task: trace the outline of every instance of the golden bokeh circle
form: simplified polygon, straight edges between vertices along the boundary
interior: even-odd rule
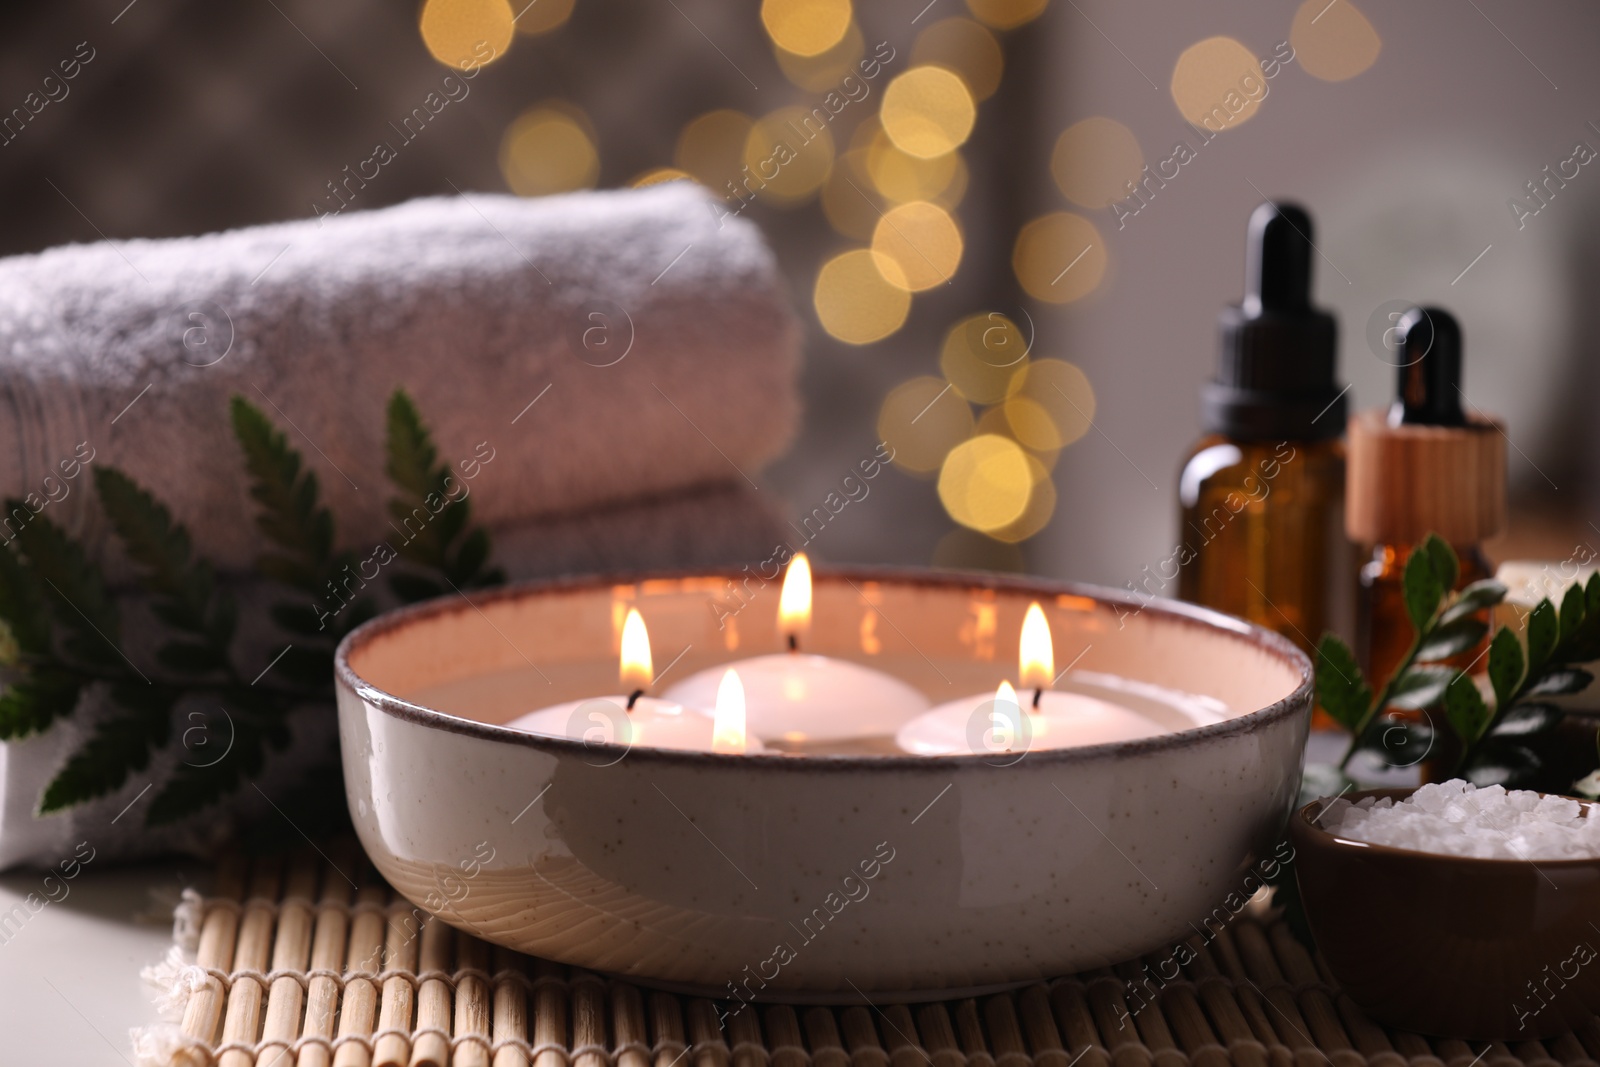
[[[678,135],[674,156],[675,168],[688,173],[721,195],[728,196],[727,184],[732,181],[737,185],[741,178],[746,142],[755,120],[733,109],[718,109],[700,115],[685,125]]]
[[[1176,61],[1171,81],[1171,93],[1181,115],[1193,125],[1214,132],[1236,127],[1253,117],[1267,93],[1267,82],[1258,61],[1246,46],[1231,37],[1217,36],[1200,41],[1182,52]]]
[[[804,201],[817,193],[832,171],[835,151],[829,124],[811,110],[801,106],[792,106],[779,109],[757,121],[747,134],[742,164],[749,169],[747,178],[759,197],[778,204],[791,205]]]
[[[839,89],[845,77],[857,73],[857,65],[865,53],[864,39],[857,25],[852,21],[843,37],[832,47],[814,56],[802,56],[774,46],[774,54],[780,68],[791,83],[810,92],[823,93]]]
[[[526,0],[517,0],[519,12],[515,21],[517,31],[530,36],[542,35],[559,28],[569,20],[574,6],[574,0],[537,0],[533,3]]]
[[[481,66],[506,52],[514,34],[514,13],[508,0],[426,0],[419,17],[419,29],[424,45],[437,61],[453,68],[465,70]]]
[[[1045,10],[1048,0],[967,0],[967,5],[972,14],[982,22],[997,29],[1012,29],[1036,18]]]
[[[872,250],[896,264],[907,288],[914,292],[930,289],[949,280],[955,273],[961,261],[964,245],[960,230],[952,216],[938,205],[925,201],[914,201],[893,207],[879,219],[872,237]]]
[[[995,311],[970,316],[954,325],[946,334],[941,350],[940,370],[965,399],[980,404],[994,404],[1006,399],[1012,379],[1026,364],[1028,343],[1018,325],[1006,315]]]
[[[508,187],[520,196],[537,196],[594,187],[598,177],[599,157],[587,121],[581,113],[565,105],[545,104],[530,109],[515,119],[503,136],[500,149],[500,165]]]
[[[830,336],[849,344],[862,345],[880,340],[896,332],[904,323],[910,308],[911,296],[895,262],[866,248],[843,252],[827,261],[818,272],[813,291],[813,304],[820,323]]]
[[[779,48],[799,56],[814,56],[828,51],[845,36],[853,18],[850,0],[763,0],[760,14],[762,22],[774,44]]]
[[[1063,195],[1079,206],[1094,209],[1105,208],[1129,195],[1128,186],[1139,181],[1145,163],[1138,139],[1127,126],[1110,118],[1095,116],[1083,120],[1066,129],[1057,140],[1051,159],[1052,174]]]
[[[971,408],[943,378],[923,376],[903,382],[888,393],[880,409],[877,424],[878,437],[889,444],[894,451],[893,463],[915,474],[930,474],[939,470],[950,450],[971,436],[974,426]]]
[[[1005,528],[1025,515],[1035,485],[1034,468],[1021,446],[1006,437],[992,434],[978,434],[951,449],[941,467],[938,482],[939,497],[949,516],[959,524],[987,533]]]
[[[976,116],[976,109],[971,92],[958,74],[939,66],[926,65],[913,68],[897,76],[885,89],[880,112],[882,127],[895,146],[913,157],[929,159],[951,152],[965,142],[971,132]]]
[[[1029,449],[1042,453],[1055,451],[1072,444],[1089,431],[1096,411],[1096,396],[1086,374],[1074,364],[1056,359],[1040,359],[1032,362],[1013,379],[1003,409],[1011,433]]]
[[[1297,62],[1311,75],[1325,81],[1336,82],[1350,79],[1364,72],[1376,62],[1382,46],[1381,38],[1366,16],[1350,0],[1306,0],[1297,10],[1291,26],[1290,40]]]
[[[880,130],[870,141],[863,155],[868,178],[878,192],[891,201],[932,200],[948,208],[959,202],[966,189],[968,174],[966,164],[959,152],[950,152],[931,158],[920,158],[902,151]]]
[[[949,69],[962,78],[975,100],[980,102],[989,98],[999,88],[1004,68],[1004,59],[1001,47],[993,33],[978,23],[966,18],[954,17],[935,22],[920,33],[912,46],[910,63],[938,65]]]
[[[1108,264],[1107,249],[1095,226],[1087,219],[1071,212],[1055,212],[1028,222],[1018,235],[1013,251],[1012,262],[1014,273],[1028,294],[1042,301],[1053,303],[1069,303],[1085,296],[1100,284]]]
[[[1005,525],[987,532],[990,537],[1006,543],[1016,543],[1034,536],[1046,526],[1052,517],[1057,503],[1057,494],[1047,465],[1037,457],[1028,454],[1027,461],[1031,484],[1026,506],[1018,517]]]

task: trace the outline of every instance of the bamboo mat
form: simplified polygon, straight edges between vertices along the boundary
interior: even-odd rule
[[[134,1032],[141,1067],[952,1067],[1579,1067],[1600,1067],[1600,1019],[1555,1040],[1483,1047],[1381,1029],[1338,991],[1323,967],[1270,914],[1248,912],[1207,943],[1195,937],[1196,957],[1177,979],[1156,987],[1157,956],[984,998],[924,1004],[849,1003],[833,1008],[759,1004],[720,1020],[718,1002],[671,995],[490,946],[422,914],[369,871],[363,877],[349,852],[223,863],[211,897],[188,892],[178,910],[174,946],[166,962],[148,970],[165,1022]]]

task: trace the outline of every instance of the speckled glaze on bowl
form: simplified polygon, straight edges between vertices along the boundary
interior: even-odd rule
[[[1323,800],[1301,808],[1290,821],[1296,873],[1309,923],[1323,957],[1344,990],[1374,1018],[1395,1027],[1443,1037],[1506,1042],[1540,1040],[1570,1031],[1600,1011],[1600,929],[1600,859],[1529,861],[1436,855],[1342,838],[1318,826]],[[1352,803],[1367,797],[1403,799],[1414,789],[1386,789],[1347,794]]]
[[[498,725],[533,707],[615,689],[617,635],[627,606],[638,605],[650,627],[658,664],[677,675],[775,649],[777,585],[748,581],[749,573],[672,575],[528,585],[432,602],[376,619],[347,636],[336,656],[339,715],[348,803],[362,842],[379,871],[412,902],[485,939],[546,958],[720,996],[938,993],[1027,981],[1126,959],[1183,937],[1273,849],[1296,796],[1311,707],[1310,661],[1282,638],[1219,613],[1082,586],[951,574],[850,570],[817,573],[809,650],[880,667],[942,700],[987,690],[1014,671],[1019,624],[1030,599],[1044,603],[1060,663],[1214,697],[1239,713],[1223,722],[1146,740],[1012,756],[710,756],[531,736]]]

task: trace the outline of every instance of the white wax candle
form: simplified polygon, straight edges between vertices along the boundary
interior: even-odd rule
[[[917,690],[887,674],[848,661],[803,653],[777,653],[739,661],[736,666],[745,689],[748,734],[769,743],[804,744],[893,735],[901,726],[927,709],[930,702]],[[696,673],[668,690],[664,697],[691,706],[711,705],[725,667],[717,667]]]
[[[721,688],[701,703],[692,704],[642,695],[652,680],[653,670],[648,634],[638,609],[630,609],[622,630],[619,674],[624,684],[639,686],[631,696],[614,695],[567,702],[527,713],[506,724],[510,728],[589,743],[726,753],[761,752],[760,742],[747,738],[744,722],[743,694],[737,676],[731,669],[721,681]],[[714,714],[699,709],[715,707]]]
[[[1002,682],[995,694],[978,694],[945,703],[905,725],[896,735],[897,744],[905,751],[925,755],[1018,753],[1131,740],[1167,733],[1160,725],[1126,707],[1085,695],[1048,691],[1055,680],[1053,638],[1041,606],[1035,601],[1026,611],[1020,634],[1018,675],[1024,690],[1021,700],[1009,682]]]
[[[1023,693],[1021,703],[1008,682],[995,694],[979,694],[942,704],[900,728],[895,739],[902,750],[918,755],[987,754],[1048,750],[1139,739],[1169,732],[1149,719],[1116,704],[1080,694],[1048,691],[1039,693],[1038,707],[1033,706],[1031,693]]]
[[[546,735],[596,743],[611,743],[628,746],[707,751],[713,751],[713,716],[671,701],[649,697],[639,697],[631,710],[627,708],[628,696],[613,695],[563,703],[528,713],[506,724],[510,728]]]
[[[791,561],[780,592],[779,613],[780,631],[790,640],[791,652],[759,656],[737,662],[737,669],[744,686],[748,734],[770,744],[803,745],[890,736],[929,706],[927,698],[909,685],[885,673],[852,662],[798,651],[800,640],[809,628],[811,613],[811,574],[808,560],[802,552]],[[693,707],[712,706],[725,668],[716,667],[692,675],[668,690],[665,697]]]

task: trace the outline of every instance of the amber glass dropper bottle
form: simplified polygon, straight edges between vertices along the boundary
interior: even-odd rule
[[[1414,635],[1405,605],[1402,580],[1404,564],[1413,546],[1432,531],[1451,544],[1460,561],[1459,588],[1495,572],[1481,545],[1503,529],[1506,519],[1506,437],[1498,424],[1487,417],[1468,417],[1462,404],[1462,333],[1454,317],[1441,309],[1417,307],[1405,312],[1397,326],[1398,397],[1390,408],[1358,412],[1349,425],[1350,477],[1347,500],[1347,527],[1350,539],[1370,553],[1360,572],[1357,605],[1357,653],[1370,679],[1386,679],[1409,647]],[[1474,648],[1457,657],[1459,667],[1467,667],[1482,649]]]
[[[1344,390],[1336,379],[1336,323],[1332,316],[1310,304],[1313,228],[1309,214],[1291,203],[1263,203],[1251,215],[1247,248],[1245,298],[1220,314],[1221,348],[1218,378],[1201,392],[1205,435],[1189,450],[1180,473],[1179,592],[1186,599],[1243,617],[1281,633],[1309,652],[1327,628],[1346,629],[1352,564],[1343,532],[1345,462],[1341,436],[1346,420]]]

